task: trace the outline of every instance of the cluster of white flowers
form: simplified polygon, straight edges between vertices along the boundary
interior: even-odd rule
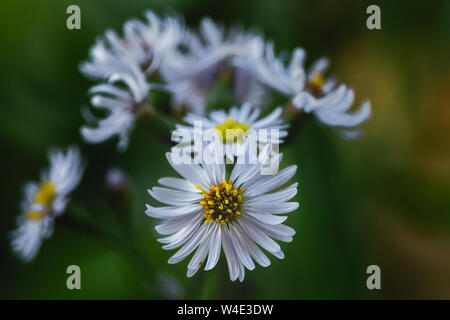
[[[79,68],[87,77],[101,82],[90,89],[92,106],[106,111],[106,117],[92,121],[92,115],[87,115],[89,126],[81,127],[81,134],[87,142],[98,143],[117,135],[119,139],[118,147],[122,152],[127,148],[131,131],[142,114],[150,115],[158,120],[161,113],[161,107],[153,104],[152,94],[160,90],[170,95],[170,108],[164,112],[185,123],[175,125],[172,138],[184,130],[189,135],[176,148],[188,150],[189,159],[193,155],[191,145],[196,139],[196,125],[200,124],[202,136],[208,130],[217,135],[220,148],[231,148],[234,152],[212,163],[177,163],[170,152],[166,154],[167,161],[181,177],[166,177],[157,181],[160,185],[147,190],[152,198],[165,205],[161,207],[148,205],[146,212],[150,217],[164,219],[155,228],[164,237],[159,239],[165,250],[180,248],[169,260],[169,264],[179,262],[195,251],[188,265],[187,276],[192,277],[202,266],[206,271],[214,268],[223,250],[228,264],[230,279],[243,281],[246,269],[255,269],[255,262],[264,267],[271,264],[263,249],[280,259],[284,259],[284,253],[276,240],[289,243],[296,232],[284,223],[287,218],[284,214],[295,211],[299,206],[298,202],[289,201],[297,195],[297,183],[283,187],[295,175],[297,166],[293,165],[264,175],[262,169],[274,161],[281,163],[282,153],[275,152],[288,135],[289,121],[294,121],[311,113],[322,123],[333,128],[347,138],[353,138],[360,133],[359,126],[369,118],[371,110],[369,102],[365,101],[358,110],[349,112],[354,100],[353,91],[343,84],[337,86],[334,78],[325,78],[324,74],[329,60],[319,59],[306,73],[304,69],[304,49],[295,49],[289,62],[275,54],[273,43],[264,39],[261,34],[237,28],[228,30],[207,18],[202,20],[198,32],[186,28],[179,17],[173,16],[159,17],[151,12],[145,12],[146,22],[134,19],[125,23],[122,37],[109,29],[90,50],[90,60],[82,63]],[[72,150],[64,157],[61,153],[51,156],[51,174],[43,179],[41,186],[29,185],[26,192],[25,216],[21,217],[19,229],[14,233],[13,248],[28,260],[34,256],[43,238],[48,236],[53,218],[63,210],[67,201],[67,195],[79,181],[82,171],[78,153]],[[209,100],[212,92],[222,82],[226,83],[234,106],[224,104],[220,110],[210,110]],[[273,92],[286,98],[284,104],[273,106]],[[269,134],[251,136],[251,131],[266,130]],[[247,148],[251,143],[256,144],[259,154]],[[209,143],[201,144],[200,154],[208,149]],[[252,156],[258,157],[256,162],[245,161]]]
[[[198,33],[186,28],[179,18],[170,16],[161,19],[151,12],[146,12],[147,23],[133,19],[124,24],[122,39],[110,29],[91,49],[90,61],[82,63],[80,69],[87,77],[105,81],[91,89],[93,107],[105,109],[109,112],[107,118],[97,121],[94,128],[82,127],[82,134],[88,142],[101,142],[115,135],[120,136],[119,149],[125,150],[130,132],[143,109],[155,111],[148,98],[153,90],[164,90],[172,95],[172,108],[176,110],[185,109],[197,117],[205,116],[208,110],[208,97],[216,84],[222,79],[229,79],[234,102],[238,105],[245,103],[262,110],[270,108],[270,93],[277,92],[286,97],[285,109],[294,107],[298,115],[312,113],[321,123],[336,129],[346,138],[356,137],[361,132],[357,127],[370,118],[371,110],[369,101],[365,101],[358,110],[350,112],[354,99],[353,91],[344,84],[337,85],[334,77],[325,78],[324,74],[329,64],[328,60],[323,58],[314,63],[307,73],[304,68],[305,52],[301,47],[294,50],[290,61],[284,61],[284,55],[276,55],[273,43],[264,39],[261,34],[237,28],[227,30],[208,18],[202,19]],[[210,115],[214,120],[222,121],[223,110]],[[189,115],[186,120],[192,120],[194,116]]]

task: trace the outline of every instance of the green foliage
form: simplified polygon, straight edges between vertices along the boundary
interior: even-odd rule
[[[18,1],[2,3],[0,22],[1,97],[0,136],[1,153],[0,194],[0,298],[46,299],[51,298],[75,299],[162,298],[153,281],[158,273],[170,274],[183,286],[184,298],[202,299],[245,298],[276,299],[414,297],[415,293],[407,290],[396,279],[405,275],[392,255],[378,249],[391,233],[383,227],[394,219],[432,235],[443,235],[448,240],[450,228],[450,184],[445,170],[430,177],[412,158],[434,149],[437,163],[448,160],[431,141],[448,139],[448,126],[445,138],[430,131],[429,136],[422,136],[422,115],[440,118],[429,111],[437,102],[424,109],[421,101],[446,101],[438,81],[449,83],[448,44],[442,43],[441,34],[448,35],[449,7],[447,1],[436,1],[433,6],[410,6],[410,2],[386,1],[382,3],[382,30],[372,32],[365,29],[365,9],[370,2],[324,2],[251,0],[218,2],[177,0],[169,1],[137,1],[54,1],[48,2]],[[300,165],[296,180],[300,181],[299,195],[300,209],[286,220],[297,232],[293,242],[285,245],[285,260],[273,259],[270,267],[247,272],[244,284],[230,282],[226,265],[221,265],[209,272],[200,271],[194,278],[186,278],[186,261],[173,266],[166,263],[172,253],[160,248],[154,228],[155,221],[144,214],[145,204],[152,201],[146,192],[160,177],[174,175],[163,155],[170,149],[166,138],[154,136],[157,127],[174,128],[168,109],[158,109],[159,118],[150,117],[134,130],[127,153],[116,153],[116,140],[89,146],[82,141],[78,131],[83,122],[79,108],[89,103],[86,92],[93,83],[79,74],[78,63],[88,58],[88,50],[97,36],[110,26],[118,30],[129,17],[139,17],[146,8],[162,13],[169,7],[184,15],[188,24],[196,28],[200,17],[207,15],[225,23],[241,22],[247,27],[256,26],[277,43],[277,50],[291,50],[298,45],[307,48],[309,62],[323,53],[330,56],[343,81],[351,80],[358,97],[369,97],[374,107],[374,116],[363,139],[355,142],[343,142],[310,119],[294,141],[285,150],[285,162]],[[90,163],[83,182],[73,195],[67,218],[78,219],[103,230],[100,236],[77,230],[68,224],[57,224],[55,233],[43,246],[35,260],[26,266],[12,255],[7,236],[18,214],[22,183],[38,177],[39,171],[46,166],[46,153],[50,146],[66,146],[78,143]],[[127,226],[132,232],[123,230],[114,213],[119,205],[109,203],[104,178],[111,166],[121,166],[130,177]],[[387,261],[385,270],[393,283],[382,294],[370,292],[365,288],[366,266]],[[226,88],[230,79],[224,77],[211,91],[208,102],[212,110],[231,104],[232,98]],[[66,266],[77,263],[82,269],[82,290],[66,290]],[[65,9],[70,4],[79,4],[82,14],[80,31],[65,29]],[[154,95],[151,105],[169,105],[167,94]],[[405,241],[421,241],[405,237]]]

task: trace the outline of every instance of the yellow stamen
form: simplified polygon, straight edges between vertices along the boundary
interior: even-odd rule
[[[237,141],[242,142],[244,137],[250,127],[246,124],[233,120],[228,116],[227,119],[224,123],[217,125],[216,130],[224,143],[233,143],[237,138]]]
[[[323,76],[320,72],[316,71],[315,73],[314,71],[313,77],[310,82],[310,84],[314,87],[318,89],[321,89],[325,82],[325,80]]]
[[[224,178],[220,184],[216,185],[211,185],[208,193],[204,192],[203,193],[204,198],[199,201],[199,205],[203,207],[205,211],[204,218],[205,218],[204,223],[208,224],[212,221],[222,224],[224,224],[236,218],[241,215],[239,203],[244,199],[241,193],[243,189],[235,189],[231,180],[227,182]]]
[[[49,181],[42,184],[37,192],[34,197],[34,201],[40,204],[47,206],[47,207],[51,205],[55,197],[55,189],[54,185],[50,182]]]

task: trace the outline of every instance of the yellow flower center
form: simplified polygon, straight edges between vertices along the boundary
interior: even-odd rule
[[[309,80],[306,85],[306,89],[312,94],[316,97],[322,97],[324,94],[322,90],[322,88],[325,83],[325,79],[321,73],[316,71],[313,75],[312,79]]]
[[[239,123],[238,121],[233,120],[228,116],[227,119],[224,123],[217,125],[216,130],[223,142],[227,143],[231,143],[236,140],[242,142],[244,137],[248,130],[249,126],[243,123]]]
[[[40,204],[47,205],[45,206],[50,206],[55,197],[55,188],[53,184],[51,182],[47,181],[41,185],[38,191],[34,197],[34,201]]]
[[[39,204],[45,206],[45,210],[39,211],[29,211],[27,215],[28,219],[38,220],[44,217],[48,212],[48,210],[52,203],[56,195],[54,184],[49,181],[42,183],[34,197],[34,201]]]
[[[241,193],[245,190],[244,188],[236,189],[233,185],[232,181],[230,179],[227,183],[225,179],[217,186],[212,184],[208,192],[204,190],[198,185],[195,187],[202,191],[203,198],[199,204],[204,208],[205,212],[204,216],[206,224],[214,220],[218,223],[225,224],[234,218],[239,216],[241,214],[240,209],[240,204],[244,198]]]
[[[47,213],[47,211],[29,211],[27,215],[27,218],[33,220],[39,220],[43,218]]]
[[[316,88],[321,89],[325,82],[325,80],[323,76],[320,72],[315,72],[311,81],[310,82],[311,85]]]

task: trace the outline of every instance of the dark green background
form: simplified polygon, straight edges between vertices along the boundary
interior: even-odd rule
[[[0,5],[0,91],[1,95],[0,132],[0,298],[112,299],[177,297],[194,299],[203,298],[315,299],[368,298],[450,298],[450,70],[449,65],[450,1],[270,1],[266,0],[214,1],[163,0],[155,1],[59,1],[2,1]],[[88,103],[87,89],[94,84],[79,73],[77,64],[88,57],[88,50],[97,37],[110,27],[119,31],[128,17],[142,17],[143,9],[153,9],[159,14],[175,11],[182,15],[189,26],[196,27],[201,17],[207,15],[226,24],[240,23],[247,27],[256,27],[275,42],[277,50],[291,50],[298,46],[306,48],[310,62],[324,54],[332,58],[332,72],[355,89],[358,104],[366,96],[373,104],[373,117],[366,126],[366,135],[358,141],[344,142],[311,119],[285,151],[284,166],[297,163],[300,209],[286,220],[297,232],[293,242],[281,245],[287,257],[283,260],[273,259],[270,267],[247,272],[244,283],[231,283],[223,261],[212,271],[198,273],[192,280],[185,277],[187,261],[172,266],[166,263],[172,252],[162,250],[153,230],[155,220],[144,215],[145,203],[151,201],[145,189],[156,184],[157,178],[174,174],[162,155],[170,148],[156,139],[149,128],[140,126],[133,132],[129,149],[121,155],[115,151],[116,140],[97,145],[88,145],[82,142],[78,129],[84,123],[79,108]],[[75,143],[80,145],[89,165],[81,185],[74,193],[66,217],[73,217],[118,234],[124,231],[127,239],[148,261],[148,267],[116,243],[57,223],[53,237],[44,243],[37,257],[32,263],[24,265],[10,251],[7,233],[15,227],[22,185],[25,181],[38,179],[40,170],[47,166],[47,151],[51,146],[65,147]],[[123,227],[108,199],[104,181],[105,173],[112,166],[120,166],[129,176],[129,194],[132,205],[124,218],[130,225]],[[366,287],[366,267],[372,264],[380,265],[382,273],[382,291],[369,291]],[[71,264],[80,265],[82,272],[82,290],[69,291],[66,287],[66,267]],[[370,31],[365,27],[368,4],[379,4],[382,15],[382,30]],[[66,7],[75,3],[81,7],[81,30],[66,30]],[[161,274],[171,277],[180,285],[176,295],[168,296],[160,287]]]

